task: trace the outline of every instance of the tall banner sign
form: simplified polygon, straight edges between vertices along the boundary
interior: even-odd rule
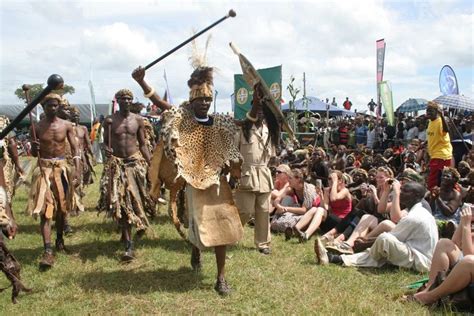
[[[164,78],[166,86],[166,88],[167,102],[170,104],[174,104],[170,92],[167,79],[166,70],[164,70]]]
[[[89,80],[88,84],[89,86],[91,100],[90,103],[90,113],[91,127],[96,116],[96,106],[95,95],[92,80]]]
[[[248,86],[244,79],[242,74],[234,74],[234,100],[233,104],[234,118],[240,120],[245,119],[245,115],[250,109],[253,92],[252,88]],[[281,86],[282,78],[282,65],[258,70],[258,72],[266,83],[277,104],[281,104],[281,100],[282,90]]]
[[[439,78],[439,82],[440,92],[444,95],[458,95],[459,93],[458,85],[456,76],[453,69],[448,65],[444,65],[446,66],[443,66],[440,72]]]
[[[378,86],[377,93],[377,101],[378,99],[376,112],[378,119],[381,115],[381,95],[379,87],[380,82],[384,81],[383,80],[384,63],[385,53],[385,49],[386,45],[384,39],[381,39],[376,41],[376,47],[377,61],[376,70],[377,88]]]
[[[380,96],[386,115],[388,124],[392,126],[394,126],[394,120],[393,99],[392,90],[388,81],[381,81],[378,86],[379,86]]]

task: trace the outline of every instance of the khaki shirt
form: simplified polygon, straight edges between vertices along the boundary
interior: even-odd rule
[[[238,190],[243,191],[248,191],[264,193],[270,192],[273,188],[273,182],[271,172],[267,166],[272,155],[275,155],[275,150],[269,139],[269,131],[265,123],[260,129],[253,125],[250,131],[249,143],[247,142],[241,129],[238,136],[239,137],[238,142],[240,152],[243,158],[241,178],[239,182]]]

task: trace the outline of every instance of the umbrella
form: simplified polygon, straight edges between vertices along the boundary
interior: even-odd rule
[[[451,108],[470,111],[473,112],[474,110],[474,99],[461,95],[442,95],[433,100],[435,102],[442,105],[446,108]]]
[[[410,98],[401,104],[398,108],[396,112],[401,112],[399,113],[408,112],[414,112],[426,109],[427,103],[428,101],[424,99]]]

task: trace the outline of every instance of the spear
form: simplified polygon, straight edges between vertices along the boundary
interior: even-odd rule
[[[144,67],[145,70],[149,69],[157,63],[173,53],[185,45],[215,26],[219,24],[225,20],[230,17],[236,17],[236,13],[233,9],[229,10],[228,14],[223,17],[209,26],[197,33],[183,42],[166,53]]]

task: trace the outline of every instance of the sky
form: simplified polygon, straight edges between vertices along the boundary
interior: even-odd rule
[[[136,100],[147,103],[139,86],[131,77],[131,73],[138,65],[146,65],[190,37],[194,31],[199,31],[226,15],[231,8],[237,12],[236,18],[229,18],[197,39],[197,45],[203,49],[210,33],[211,37],[207,54],[208,64],[215,67],[214,85],[218,93],[216,104],[219,112],[231,111],[230,96],[233,92],[233,75],[241,72],[238,60],[227,44],[232,41],[257,69],[282,65],[283,100],[287,102],[291,99],[286,88],[292,76],[296,79],[294,85],[303,91],[303,72],[306,78],[306,94],[322,99],[335,97],[339,107],[348,96],[357,110],[365,110],[371,98],[376,99],[376,39],[386,39],[384,79],[391,83],[395,108],[409,98],[433,99],[440,95],[438,79],[440,70],[446,63],[453,68],[457,76],[460,94],[474,98],[474,64],[473,43],[474,16],[473,2],[469,0],[420,0],[386,1],[378,0],[266,1],[262,0],[240,1],[210,0],[206,1],[156,0],[117,1],[109,0],[94,1],[88,0],[1,0],[0,8],[0,104],[18,104],[22,102],[13,93],[22,84],[46,83],[48,76],[54,73],[60,74],[66,83],[76,89],[76,93],[68,97],[71,103],[89,103],[91,99],[88,82],[93,81],[96,103],[109,103],[118,89],[129,88],[134,92]],[[176,105],[187,99],[189,91],[186,83],[192,70],[189,59],[192,47],[188,44],[147,71],[146,79],[162,96],[166,86],[163,75],[166,70],[170,93]]]

